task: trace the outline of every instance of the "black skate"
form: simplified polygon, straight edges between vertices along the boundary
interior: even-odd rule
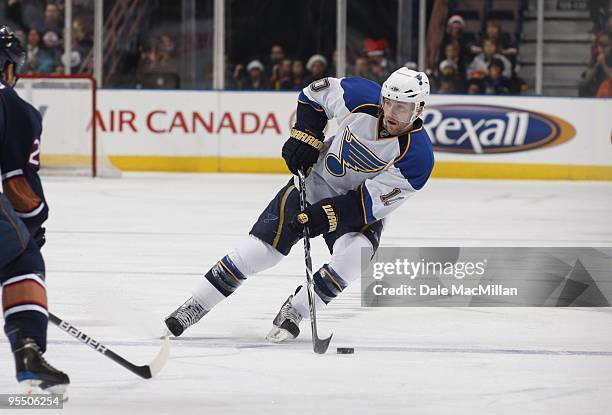
[[[29,394],[65,394],[67,386],[70,382],[68,375],[58,370],[49,364],[44,358],[38,346],[33,339],[28,338],[21,339],[13,352],[15,360],[17,380],[23,388],[23,392]]]
[[[295,339],[300,334],[299,325],[302,319],[301,314],[295,309],[291,303],[293,296],[292,294],[284,303],[273,321],[273,327],[265,338],[268,340],[275,343],[279,343]]]
[[[178,337],[183,333],[185,329],[198,322],[202,317],[208,313],[199,303],[192,298],[191,298],[179,307],[169,316],[164,320],[167,327],[173,335]]]

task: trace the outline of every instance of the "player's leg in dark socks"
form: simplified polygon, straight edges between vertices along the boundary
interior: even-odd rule
[[[317,271],[313,275],[313,281],[317,311],[324,309],[327,305],[343,292],[351,283],[359,278],[361,274],[361,262],[362,248],[366,248],[366,252],[373,253],[373,247],[371,242],[363,233],[352,232],[344,235],[337,239],[333,245],[333,251],[331,261],[324,265]],[[305,289],[301,289],[296,292],[291,302],[302,317],[309,318],[309,306],[307,292]]]
[[[17,379],[20,383],[25,393],[65,393],[66,387],[69,383],[69,377],[46,362],[43,356],[47,345],[47,327],[48,323],[47,298],[45,283],[45,265],[39,248],[34,241],[30,240],[25,250],[13,261],[0,270],[0,281],[2,285],[2,303],[5,322],[4,329],[10,343],[14,355]]]
[[[205,309],[210,310],[217,304],[230,295],[250,276],[275,266],[285,257],[265,242],[251,235],[246,238],[231,252],[214,265],[205,275],[205,277],[193,291],[193,296]]]
[[[196,323],[215,306],[236,291],[249,276],[270,268],[282,260],[284,256],[268,244],[253,236],[249,235],[233,250],[214,265],[203,277],[192,292],[192,297],[172,313],[165,321],[167,327],[175,336],[179,336],[188,327]]]
[[[299,195],[291,179],[274,197],[260,215],[250,232],[249,236],[241,241],[238,246],[207,272],[204,279],[193,292],[193,296],[206,310],[210,310],[219,302],[230,295],[246,280],[247,276],[252,275],[270,268],[277,264],[289,253],[291,249],[301,238],[301,234],[289,226],[290,219],[299,211]]]
[[[313,274],[314,297],[317,313],[322,310],[348,287],[351,282],[359,278],[361,273],[361,250],[365,247],[367,252],[373,252],[371,242],[364,234],[357,232],[350,232],[339,237],[334,241],[332,257],[329,263],[324,265]],[[310,308],[307,289],[303,286],[299,286],[296,291],[282,306],[273,322],[273,326],[267,336],[268,340],[279,343],[296,338],[300,332],[299,325],[302,319],[308,319],[310,315]]]
[[[11,263],[0,271],[0,281],[2,285],[2,301],[5,324],[4,330],[14,351],[20,344],[22,338],[32,338],[43,353],[46,349],[46,337],[48,321],[47,306],[47,297],[45,283],[45,265],[39,249],[31,239],[26,250]]]
[[[251,230],[248,236],[241,241],[238,246],[214,265],[205,275],[192,292],[192,297],[167,317],[165,321],[167,327],[175,336],[179,336],[188,327],[196,323],[215,306],[237,290],[247,277],[270,268],[280,262],[289,252],[292,247],[301,239],[301,235],[288,225],[292,217],[299,212],[299,196],[291,179],[275,196],[261,214]]]

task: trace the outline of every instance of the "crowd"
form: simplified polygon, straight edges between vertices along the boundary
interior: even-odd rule
[[[429,68],[435,82],[434,90],[439,93],[464,94],[519,94],[525,92],[527,88],[526,83],[517,76],[515,70],[517,50],[509,34],[502,31],[501,27],[496,21],[486,21],[485,31],[478,36],[465,32],[465,20],[459,15],[453,15],[448,19],[446,32],[441,45],[440,58],[437,68]]]
[[[64,52],[64,16],[63,1],[27,0],[4,0],[0,5],[0,21],[10,26],[27,50],[27,64],[23,71],[27,73],[48,74],[63,73],[65,65],[70,65],[73,73],[80,72],[83,61],[91,49],[93,44],[92,35],[90,30],[93,26],[93,15],[92,2],[88,0],[73,0],[73,18],[71,27],[72,35],[72,52],[70,57],[66,56]]]
[[[485,32],[478,37],[464,32],[465,22],[461,16],[455,14],[449,18],[446,32],[441,47],[441,58],[437,67],[428,70],[431,79],[434,92],[457,94],[519,94],[526,91],[528,85],[516,75],[515,69],[517,50],[513,43],[509,34],[502,32],[500,25],[493,21],[487,22]],[[226,87],[230,89],[253,90],[298,90],[314,80],[330,75],[335,75],[335,52],[330,60],[320,54],[314,54],[306,61],[286,56],[282,45],[273,45],[267,59],[255,59],[245,64],[232,64],[227,60]],[[381,84],[397,66],[391,59],[389,45],[385,39],[374,39],[366,38],[363,44],[362,53],[347,65],[347,75],[364,77]],[[415,62],[407,62],[403,64],[411,69],[417,69]]]
[[[245,64],[233,64],[226,59],[226,88],[244,90],[299,90],[313,81],[328,76],[336,76],[336,51],[329,59],[321,54],[314,54],[305,61],[299,58],[293,58],[286,56],[283,47],[277,44],[271,47],[269,56],[265,59],[255,59]],[[385,39],[375,40],[369,38],[365,40],[362,53],[351,63],[347,65],[347,75],[364,77],[381,84],[395,68],[389,58],[389,45]]]
[[[591,51],[591,60],[589,65],[582,75],[582,78],[579,84],[579,96],[612,97],[612,10],[608,9],[596,16],[594,23]]]

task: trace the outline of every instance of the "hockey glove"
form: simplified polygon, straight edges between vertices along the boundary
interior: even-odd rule
[[[288,168],[293,174],[297,175],[298,169],[302,169],[307,172],[316,162],[323,147],[322,137],[316,137],[306,132],[293,128],[290,137],[285,143],[282,149],[282,156],[286,163]]]
[[[360,208],[360,200],[356,191],[350,191],[345,195],[324,199],[308,207],[303,211],[298,213],[292,220],[291,225],[297,232],[303,232],[304,227],[308,227],[311,238],[312,237],[335,231],[339,225],[351,227],[358,227],[364,225],[364,220]]]

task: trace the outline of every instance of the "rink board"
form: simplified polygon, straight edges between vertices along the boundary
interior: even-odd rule
[[[234,172],[287,172],[284,162],[277,156],[295,121],[296,93],[274,92],[100,90],[98,98],[99,103],[97,121],[100,146],[118,168],[127,171]],[[435,177],[460,178],[546,179],[612,180],[612,99],[557,98],[549,97],[512,97],[433,95],[424,118],[436,153]],[[48,90],[37,97],[36,106],[45,108],[43,143],[43,162],[59,164],[75,155],[67,153],[67,143],[87,140],[91,126],[89,112],[85,107],[80,110],[71,105],[69,115],[54,98],[54,90]],[[86,102],[85,98],[74,97],[83,91],[62,91],[64,102]],[[336,124],[332,120],[325,131],[327,138],[335,134]],[[74,146],[82,156],[89,146]],[[66,117],[71,119],[72,131],[66,132]]]

